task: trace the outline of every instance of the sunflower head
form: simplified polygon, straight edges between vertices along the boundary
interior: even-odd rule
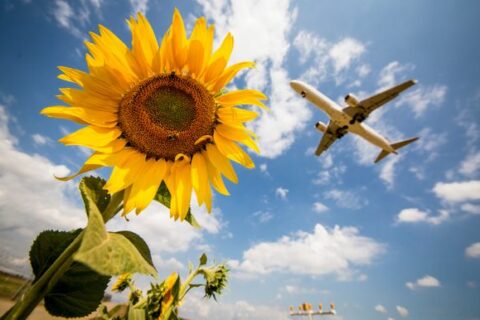
[[[77,84],[77,88],[62,88],[59,97],[68,106],[51,106],[42,110],[42,114],[51,117],[67,119],[86,126],[59,140],[66,145],[76,145],[90,148],[93,152],[78,173],[62,179],[71,179],[82,173],[104,167],[112,167],[112,173],[105,187],[111,194],[124,189],[124,215],[133,210],[138,213],[147,207],[154,197],[161,183],[165,183],[171,194],[170,212],[172,217],[184,219],[189,209],[192,191],[196,193],[199,205],[205,204],[209,212],[212,206],[212,187],[221,194],[228,195],[223,177],[237,184],[237,177],[230,160],[249,168],[255,167],[252,160],[239,143],[259,153],[254,134],[245,127],[245,123],[256,118],[258,113],[238,106],[245,105],[254,105],[264,108],[265,94],[255,90],[243,89],[226,92],[224,88],[240,70],[253,67],[253,62],[241,62],[229,66],[228,62],[233,49],[233,37],[228,33],[217,49],[213,50],[214,27],[208,25],[204,17],[196,20],[192,31],[188,37],[180,12],[175,9],[171,25],[159,44],[147,19],[141,14],[127,21],[132,33],[131,48],[125,44],[107,28],[100,26],[98,34],[90,33],[92,40],[86,43],[88,50],[86,57],[88,72],[60,66],[62,73],[58,78]]]

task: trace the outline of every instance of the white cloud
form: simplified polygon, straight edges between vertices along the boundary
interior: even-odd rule
[[[380,179],[382,179],[386,185],[388,189],[392,189],[394,185],[395,173],[395,167],[397,163],[401,160],[401,156],[397,156],[395,157],[391,157],[385,161],[380,170]]]
[[[355,39],[351,38],[345,38],[331,47],[329,51],[329,56],[333,61],[334,69],[337,73],[341,71],[349,68],[352,62],[360,57],[365,51],[365,47],[362,43]]]
[[[143,13],[144,15],[147,13],[148,7],[148,0],[129,0],[131,8],[132,8],[132,14],[135,15],[139,12]]]
[[[343,227],[336,226],[332,229],[326,228],[320,224],[316,224],[313,233],[299,231],[289,236],[284,236],[274,242],[263,242],[255,245],[243,253],[243,258],[241,262],[232,260],[230,266],[237,272],[255,275],[263,275],[275,272],[286,272],[295,274],[322,275],[335,274],[338,278],[347,279],[356,272],[356,267],[370,264],[381,254],[385,251],[385,246],[371,238],[360,235],[358,229],[354,227]]]
[[[396,309],[398,313],[401,317],[406,317],[410,314],[409,313],[408,309],[402,306],[398,306],[397,304]]]
[[[467,281],[466,284],[467,287],[472,289],[477,287],[476,282],[474,281]]]
[[[401,74],[413,70],[415,66],[408,64],[402,64],[397,61],[393,61],[386,65],[380,72],[378,81],[379,91],[387,89],[397,84],[399,84],[400,80],[398,77]]]
[[[414,113],[416,118],[422,116],[427,110],[429,106],[436,107],[440,106],[444,102],[447,91],[447,87],[444,85],[439,85],[438,84],[431,86],[426,86],[418,88],[412,91],[408,92],[401,96],[397,101],[397,106],[405,104],[411,108]]]
[[[313,33],[301,30],[294,39],[294,47],[298,50],[300,57],[300,63],[305,65],[306,61],[311,66],[302,74],[300,78],[313,85],[317,85],[326,79],[329,74],[333,76],[337,85],[343,81],[345,76],[345,72],[350,68],[353,62],[357,61],[366,50],[364,45],[359,41],[355,39],[347,37],[335,43],[329,42]],[[368,65],[364,64],[355,69],[360,78],[366,76],[370,71]]]
[[[83,226],[86,220],[84,213],[71,198],[76,192],[76,188],[73,183],[60,182],[54,179],[54,174],[61,176],[69,173],[67,166],[54,164],[46,158],[36,154],[28,154],[19,150],[16,139],[9,130],[8,125],[10,119],[4,107],[0,105],[0,165],[0,218],[4,227],[12,230],[0,233],[1,242],[7,244],[4,249],[11,251],[11,254],[22,255],[27,251],[27,247],[37,233],[45,229],[70,229]]]
[[[387,320],[396,320],[392,317],[388,317]]]
[[[295,134],[303,129],[311,116],[311,112],[307,107],[305,101],[299,98],[289,85],[290,77],[284,66],[285,58],[289,48],[288,34],[296,18],[297,10],[289,0],[276,1],[274,7],[270,0],[248,0],[242,1],[220,0],[197,0],[207,17],[214,20],[219,35],[223,37],[227,32],[231,32],[235,39],[235,48],[232,55],[232,62],[243,60],[253,60],[257,61],[257,67],[247,73],[245,77],[247,87],[263,90],[270,98],[267,104],[271,107],[270,112],[264,112],[262,116],[250,125],[259,138],[259,145],[262,151],[262,156],[269,158],[275,158],[287,150],[295,140]],[[268,15],[263,14],[268,11]]]
[[[467,176],[471,176],[477,174],[480,170],[480,152],[476,152],[476,153],[469,154],[466,158],[460,165],[459,172],[464,175]]]
[[[441,285],[440,281],[434,277],[429,275],[425,275],[425,276],[419,279],[418,279],[414,282],[407,282],[405,286],[411,290],[414,290],[421,287],[440,287]]]
[[[461,202],[475,200],[480,200],[480,180],[469,180],[471,181],[456,182],[446,183],[440,182],[435,185],[433,189],[436,196],[445,201],[450,202]]]
[[[221,223],[217,218],[220,214],[219,208],[214,208],[212,214],[208,214],[205,208],[197,206],[195,199],[192,199],[192,211],[203,229],[196,229],[186,222],[176,221],[170,218],[169,212],[167,208],[155,202],[154,202],[138,216],[132,216],[127,224],[121,217],[114,218],[109,224],[109,230],[129,230],[138,233],[148,243],[152,253],[157,253],[164,252],[171,253],[188,251],[191,248],[202,250],[208,248],[203,241],[203,231],[213,234],[218,234],[221,228]]]
[[[368,64],[363,64],[356,68],[357,75],[362,78],[370,74],[371,70]]]
[[[438,155],[438,149],[447,142],[447,136],[445,132],[443,133],[433,132],[431,128],[424,128],[417,134],[421,138],[414,144],[414,150],[418,150],[427,157],[423,161],[428,162],[434,160]]]
[[[263,163],[264,164],[260,164],[259,168],[261,172],[266,173],[268,173],[268,169],[267,164]]]
[[[102,2],[101,0],[95,0],[75,2],[76,6],[75,8],[66,1],[64,0],[55,0],[54,5],[52,9],[51,14],[59,26],[65,29],[75,36],[82,39],[86,37],[86,32],[82,31],[83,27],[90,21],[91,8],[92,6],[98,16],[101,14],[100,9]]]
[[[468,213],[478,215],[480,214],[480,205],[477,205],[469,203],[466,203],[461,206],[461,208],[462,210]]]
[[[305,101],[298,97],[294,91],[290,88],[289,83],[290,79],[288,73],[285,69],[278,67],[273,67],[269,73],[269,78],[271,82],[270,99],[268,103],[271,108],[269,112],[263,112],[262,116],[251,124],[251,128],[259,136],[259,145],[261,149],[261,155],[268,158],[276,158],[288,149],[292,145],[295,140],[295,134],[305,128],[306,122],[311,120],[311,111],[306,105]]]
[[[32,138],[34,142],[37,146],[40,146],[52,143],[52,140],[48,137],[44,136],[40,134],[34,134],[33,133]]]
[[[265,223],[271,220],[274,216],[271,212],[267,211],[258,211],[253,214],[253,217],[257,219],[259,223]]]
[[[387,310],[383,305],[379,304],[375,306],[374,309],[376,311],[383,314],[387,314],[388,312]]]
[[[329,208],[327,206],[320,202],[315,202],[313,205],[313,211],[317,213],[323,213],[329,210]]]
[[[437,225],[442,223],[448,220],[451,214],[446,210],[440,210],[438,215],[432,217],[429,212],[422,211],[416,208],[408,208],[400,211],[397,217],[397,223],[418,223],[423,222],[428,223],[433,225]]]
[[[480,242],[477,242],[472,244],[465,249],[465,254],[467,257],[474,258],[480,258]]]
[[[333,189],[324,193],[324,197],[327,199],[334,200],[336,205],[339,207],[344,208],[357,210],[360,209],[368,204],[368,200],[359,196],[355,193],[351,191],[341,190],[337,189]]]
[[[286,198],[287,200],[287,197],[289,190],[285,188],[279,187],[275,190],[275,192],[276,196],[280,197],[280,198],[285,200]]]
[[[221,303],[211,300],[207,300],[198,292],[193,292],[188,294],[180,310],[180,317],[199,320],[237,320],[241,319],[258,320],[270,319],[287,320],[289,319],[288,314],[284,307],[254,304],[241,300],[231,303],[222,301]]]

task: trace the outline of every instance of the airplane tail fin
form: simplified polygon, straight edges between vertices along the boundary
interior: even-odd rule
[[[416,137],[412,138],[391,144],[392,148],[396,150],[401,148],[419,139],[419,137]],[[385,150],[382,150],[377,157],[374,162],[377,163],[390,154],[390,152]]]

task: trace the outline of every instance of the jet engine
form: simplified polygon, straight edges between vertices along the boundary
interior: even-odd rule
[[[326,132],[327,128],[326,124],[322,123],[324,122],[318,121],[315,125],[316,129],[323,133]]]
[[[344,100],[349,106],[354,107],[359,103],[358,98],[354,95],[350,93],[346,95]]]

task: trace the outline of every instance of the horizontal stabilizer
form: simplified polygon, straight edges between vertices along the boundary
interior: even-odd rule
[[[401,148],[419,139],[419,137],[416,137],[412,138],[391,144],[392,148],[396,150]],[[387,156],[391,152],[384,150],[382,150],[377,157],[374,162],[377,163]]]

